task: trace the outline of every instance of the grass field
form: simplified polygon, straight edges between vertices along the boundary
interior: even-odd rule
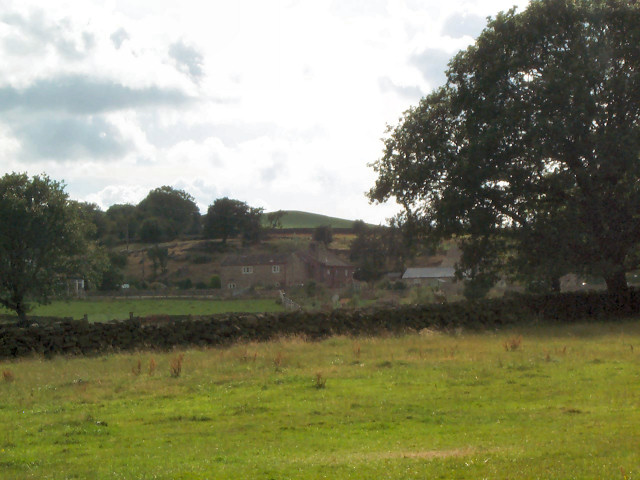
[[[39,316],[72,317],[79,320],[87,313],[89,321],[103,321],[128,319],[131,311],[137,316],[160,315],[206,315],[230,312],[245,312],[250,313],[283,311],[283,306],[276,304],[275,299],[212,300],[204,300],[166,298],[142,299],[125,299],[101,300],[89,299],[83,300],[55,301],[48,305],[38,306],[29,314]],[[0,309],[0,313],[9,313],[9,311]]]
[[[353,220],[349,220],[312,213],[299,211],[285,211],[285,215],[281,219],[282,228],[313,228],[327,225],[333,228],[352,228],[353,224]],[[264,214],[263,219],[263,225],[268,226],[267,214]]]
[[[4,380],[0,380],[0,478],[187,479],[452,479],[625,479],[640,478],[640,324],[636,321],[613,324],[577,325],[566,327],[532,327],[498,332],[441,334],[434,332],[387,338],[334,338],[313,344],[297,338],[216,349],[122,354],[91,358],[28,359],[0,364]]]

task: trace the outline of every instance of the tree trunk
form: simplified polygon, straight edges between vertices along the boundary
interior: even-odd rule
[[[18,302],[16,306],[16,312],[18,316],[18,326],[22,327],[26,327],[30,325],[29,324],[26,313],[27,313],[25,306],[22,302]]]
[[[551,277],[550,282],[551,291],[555,293],[560,293],[561,291],[561,286],[560,277],[556,276],[552,276],[554,277]]]
[[[612,295],[618,295],[627,293],[629,289],[624,271],[617,271],[605,276],[605,280],[607,287],[608,293]]]

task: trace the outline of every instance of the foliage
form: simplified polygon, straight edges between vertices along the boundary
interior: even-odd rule
[[[282,219],[286,214],[286,212],[282,210],[277,211],[268,213],[267,216],[267,221],[270,228],[275,229],[282,229],[283,227],[282,223]]]
[[[364,223],[356,222],[354,228],[356,232],[356,237],[352,242],[350,248],[350,259],[357,267],[354,277],[358,280],[367,281],[373,281],[390,271],[404,271],[405,261],[413,255],[412,248],[403,230],[395,222],[388,226],[369,226]]]
[[[167,272],[167,265],[169,257],[169,252],[168,248],[155,245],[147,250],[147,254],[148,258],[152,261],[152,265],[154,276],[157,276],[158,270],[159,268],[162,275]]]
[[[78,204],[69,200],[62,183],[50,179],[45,175],[29,178],[26,174],[10,173],[0,178],[0,217],[2,225],[0,232],[0,304],[16,312],[21,322],[26,322],[26,315],[31,307],[30,302],[47,303],[51,297],[64,292],[68,278],[78,276],[92,282],[96,281],[104,265],[104,254],[88,240],[94,233],[92,226],[83,218],[82,211]]]
[[[188,290],[193,288],[193,283],[191,279],[187,278],[183,279],[176,282],[176,285],[179,289],[184,290]]]
[[[423,225],[430,235],[442,237],[467,234],[483,240],[469,243],[466,250],[480,246],[472,263],[458,265],[461,273],[484,275],[484,283],[500,272],[531,279],[543,278],[549,286],[557,285],[558,276],[571,271],[603,276],[610,292],[623,292],[627,287],[624,272],[639,267],[638,242],[640,235],[640,84],[638,46],[640,42],[640,4],[618,0],[536,0],[520,15],[511,10],[492,19],[474,44],[450,61],[447,85],[424,97],[418,106],[408,110],[397,127],[389,130],[383,157],[373,165],[379,176],[369,197],[380,202],[394,196],[409,218]]]
[[[176,189],[169,186],[163,186],[153,190],[138,204],[137,208],[141,216],[148,220],[156,220],[156,225],[160,230],[157,237],[152,240],[142,240],[153,242],[171,240],[183,234],[197,234],[200,230],[200,213],[193,197],[185,191]]]
[[[213,289],[220,289],[221,287],[221,279],[219,275],[212,275],[209,282],[209,287]]]
[[[327,247],[333,240],[333,231],[330,225],[323,225],[315,228],[313,234],[312,238],[314,241],[322,243]]]
[[[127,267],[128,256],[124,253],[120,253],[115,251],[108,252],[108,263],[102,274],[102,277],[98,289],[102,291],[114,291],[119,289],[124,282],[124,274],[123,270]]]
[[[135,205],[125,204],[115,204],[108,208],[105,214],[109,225],[109,233],[119,240],[124,242],[128,245],[130,240],[137,236],[140,219],[140,214]]]
[[[262,229],[261,225],[262,209],[251,207],[244,202],[225,197],[217,200],[209,207],[207,213],[204,218],[204,227],[203,231],[205,238],[221,239],[223,244],[226,244],[227,239],[232,238],[242,234],[243,238],[243,243],[257,243],[261,238]]]

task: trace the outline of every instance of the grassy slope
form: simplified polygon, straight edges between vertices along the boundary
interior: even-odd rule
[[[168,372],[178,353],[144,353],[91,358],[58,358],[51,361],[31,360],[0,364],[13,380],[0,381],[0,478],[190,479],[195,478],[311,479],[538,478],[636,478],[640,473],[636,455],[640,448],[640,398],[638,394],[640,325],[631,323],[510,330],[499,332],[446,335],[424,333],[397,338],[335,338],[313,345],[297,339],[219,349],[186,351],[180,377],[172,378]],[[147,373],[152,357],[157,366],[153,376]],[[505,343],[519,346],[515,351],[505,351]],[[316,389],[319,374],[327,386]]]
[[[284,229],[291,228],[314,228],[320,226],[329,225],[333,228],[351,228],[353,224],[353,220],[348,220],[312,213],[297,211],[286,211],[286,213],[281,220],[282,226]],[[267,225],[267,214],[265,214],[263,218],[263,224]]]

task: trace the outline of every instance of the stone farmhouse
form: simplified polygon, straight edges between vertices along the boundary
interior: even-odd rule
[[[229,255],[222,260],[220,267],[221,288],[228,290],[243,290],[257,286],[283,288],[304,284],[312,280],[332,288],[339,288],[349,285],[353,282],[354,266],[349,264],[333,253],[322,247],[312,245],[309,251],[286,254],[282,253],[268,254],[238,255]]]

